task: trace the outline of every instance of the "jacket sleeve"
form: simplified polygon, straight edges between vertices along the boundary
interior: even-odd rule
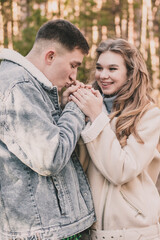
[[[84,171],[86,172],[87,171],[90,160],[90,156],[87,149],[86,145],[82,139],[81,137],[80,137],[77,143],[76,148],[76,152],[80,162],[82,166]]]
[[[160,135],[160,111],[158,108],[154,107],[144,114],[140,121],[138,125],[138,132],[145,144],[138,143],[134,136],[131,134],[127,141],[127,145],[122,148],[114,132],[111,128],[108,116],[104,113],[101,113],[91,126],[87,127],[82,131],[81,135],[86,145],[92,160],[96,166],[103,176],[111,182],[116,185],[121,185],[130,181],[142,172],[149,164],[152,160],[154,156],[159,141]]]
[[[6,145],[10,152],[18,158],[25,164],[38,173],[45,176],[50,175],[56,175],[67,164],[74,149],[77,141],[79,138],[81,130],[84,128],[85,122],[84,114],[80,110],[73,102],[68,103],[62,113],[56,125],[52,116],[52,109],[50,109],[39,90],[30,82],[27,82],[22,84],[20,83],[13,87],[12,89],[5,98],[3,102],[3,107],[4,111],[3,118],[3,123],[1,123],[4,127],[3,138],[2,140]]]

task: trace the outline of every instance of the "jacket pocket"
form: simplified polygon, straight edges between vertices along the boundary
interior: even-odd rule
[[[65,209],[65,205],[63,197],[63,193],[58,182],[56,178],[53,177],[51,178],[55,189],[56,194],[57,202],[58,207],[61,214],[61,215],[65,215],[66,213]]]
[[[132,202],[124,192],[121,188],[120,193],[121,195],[125,201],[135,212],[135,216],[136,218],[139,214],[140,215],[144,217],[146,217],[142,210],[138,207],[137,207],[135,203]]]

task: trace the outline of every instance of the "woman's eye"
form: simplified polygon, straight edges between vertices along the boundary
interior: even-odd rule
[[[102,70],[102,67],[98,66],[96,66],[97,71],[98,70]]]
[[[116,68],[112,68],[114,67],[108,69],[111,71],[114,71],[118,69]]]

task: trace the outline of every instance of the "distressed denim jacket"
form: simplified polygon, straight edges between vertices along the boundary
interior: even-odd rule
[[[68,236],[71,236],[88,228],[94,223],[95,217],[90,189],[85,175],[74,151],[76,143],[85,124],[83,112],[72,102],[68,103],[62,112],[59,106],[58,99],[57,88],[52,86],[48,79],[33,65],[24,57],[12,50],[4,49],[0,52],[0,59],[5,59],[1,62],[0,69],[0,174],[0,240],[13,240],[18,239],[29,240],[39,239],[52,240],[61,239]]]

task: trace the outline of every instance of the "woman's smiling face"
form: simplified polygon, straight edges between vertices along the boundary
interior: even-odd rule
[[[103,94],[108,95],[113,95],[117,93],[121,88],[127,80],[127,70],[126,65],[123,58],[120,54],[109,51],[106,51],[100,55],[96,64],[96,67],[95,78],[97,82],[103,93]]]

